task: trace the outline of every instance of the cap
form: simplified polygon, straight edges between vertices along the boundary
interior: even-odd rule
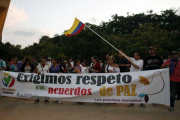
[[[48,59],[51,59],[51,57],[48,57]]]
[[[151,49],[154,50],[156,48],[153,46],[151,46],[147,49]]]
[[[171,55],[178,55],[178,51],[173,51],[172,50]]]

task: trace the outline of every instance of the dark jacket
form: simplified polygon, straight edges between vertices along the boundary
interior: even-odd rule
[[[29,63],[31,68],[30,72],[31,72],[32,74],[35,69],[34,63],[33,65],[31,62]],[[21,66],[20,72],[25,72],[25,69],[26,63],[23,63],[22,68]]]

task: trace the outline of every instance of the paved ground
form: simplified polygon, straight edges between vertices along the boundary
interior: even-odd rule
[[[146,108],[142,108],[137,104],[133,107],[132,108],[128,107],[128,104],[109,104],[87,103],[83,104],[85,105],[80,105],[74,102],[62,102],[61,104],[53,103],[51,100],[50,103],[44,103],[42,100],[39,104],[34,104],[34,100],[30,100],[26,101],[24,100],[20,101],[16,98],[12,98],[4,97],[0,99],[0,120],[180,120],[180,101],[176,101],[175,108],[176,109],[172,112],[168,112],[167,108],[169,107],[162,105],[156,105],[148,104]]]

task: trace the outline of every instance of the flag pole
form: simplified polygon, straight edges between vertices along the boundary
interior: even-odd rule
[[[117,51],[122,54],[125,58],[129,59],[125,54],[121,52],[115,47],[106,40],[93,30],[91,28],[86,25],[84,26],[87,27],[89,29],[98,36],[112,47]]]

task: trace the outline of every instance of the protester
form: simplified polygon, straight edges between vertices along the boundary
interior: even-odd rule
[[[42,74],[49,73],[49,66],[46,62],[46,58],[44,57],[41,58],[41,63],[39,63],[35,71],[37,73],[40,75]],[[39,99],[37,99],[34,103],[34,104],[39,103]],[[47,100],[44,101],[47,103],[49,103],[49,101]]]
[[[46,58],[44,57],[42,58],[41,59],[41,63],[39,63],[35,71],[40,75],[40,74],[49,73],[49,64],[46,63]]]
[[[102,60],[99,60],[99,62],[102,69],[103,65]]]
[[[161,67],[162,68],[170,67],[170,94],[171,92],[170,97],[170,108],[168,109],[170,112],[174,110],[175,96],[176,96],[177,88],[180,88],[180,64],[179,60],[180,60],[178,53],[178,51],[173,51],[172,50],[171,55],[172,58],[166,61]]]
[[[10,68],[10,71],[14,72],[18,72],[19,71],[17,66],[18,62],[15,58],[14,61]]]
[[[67,66],[68,64],[67,69],[68,67],[67,71],[68,73],[72,73],[74,67],[74,63],[71,58],[70,60],[69,58],[68,62]]]
[[[119,73],[120,71],[119,67],[115,62],[115,58],[111,57],[109,59],[109,63],[106,65],[105,70],[106,73]]]
[[[176,100],[180,100],[180,87],[177,87],[177,96]],[[180,57],[180,48],[178,48],[177,52],[178,50],[179,59]]]
[[[80,60],[76,59],[78,60],[75,60],[74,65],[74,72],[77,73],[81,73],[82,68],[81,68],[80,64]]]
[[[53,58],[55,59],[52,59],[52,61],[53,65],[50,67],[49,72],[52,73],[63,73],[64,72],[61,65],[60,64],[56,64],[58,63],[57,59]],[[60,100],[56,100],[53,102],[57,102],[59,104],[62,102]]]
[[[0,55],[0,72],[2,70],[6,70],[7,68],[6,62],[2,60],[2,57]]]
[[[139,52],[137,52],[134,54],[134,58],[131,58],[124,53],[120,50],[119,51],[124,54],[127,58],[130,58],[128,60],[131,65],[130,66],[130,72],[137,72],[142,71],[143,65],[143,61],[144,60],[140,59],[141,55]],[[146,105],[142,103],[140,103],[141,108],[142,107],[146,107]],[[129,106],[130,107],[134,106],[134,103],[130,103]]]
[[[81,61],[80,64],[81,67],[86,67],[85,64],[85,62],[83,61]]]
[[[144,66],[145,70],[149,70],[160,69],[160,68],[163,63],[163,62],[160,56],[156,55],[155,47],[153,46],[151,46],[147,49],[149,49],[149,54],[151,55],[146,56],[144,60]]]
[[[119,53],[118,57],[119,55],[119,60],[118,58],[116,63],[119,65],[120,72],[129,72],[129,67],[130,65],[127,59],[120,53]]]
[[[33,73],[35,69],[35,68],[34,64],[31,63],[29,58],[25,58],[25,62],[23,63],[21,68],[20,71],[21,72],[29,73]]]
[[[64,73],[67,73],[68,71],[68,64],[66,60],[64,60],[63,63]]]
[[[83,59],[84,65],[85,67],[87,65],[86,60],[87,59]]]
[[[23,61],[20,61],[17,65],[19,71],[20,71],[22,66],[25,61],[26,57],[25,57],[21,60]]]
[[[82,69],[80,65],[80,60],[78,59],[74,61],[74,72],[80,74],[81,74]],[[78,104],[82,104],[83,106],[84,102],[78,102]]]
[[[48,57],[48,61],[46,62],[50,67],[52,64],[51,57]]]
[[[178,50],[179,59],[180,57],[180,48],[178,48],[177,52]]]
[[[10,59],[12,60],[9,62],[9,69],[10,69],[12,64],[14,63],[14,59]]]
[[[101,73],[101,67],[98,61],[98,58],[95,56],[93,56],[92,58],[91,56],[91,60],[92,62],[90,66],[90,69],[89,69],[91,73]]]
[[[106,73],[105,72],[105,68],[106,66],[109,62],[109,56],[110,58],[109,54],[106,54],[105,60],[106,59],[103,63],[102,72]]]
[[[62,66],[59,64],[58,63],[57,59],[53,58],[52,61],[53,65],[50,67],[49,72],[52,73],[63,73],[64,72]]]
[[[29,73],[33,73],[35,69],[35,68],[34,64],[31,63],[29,58],[25,58],[25,60],[21,67],[20,72]],[[19,98],[19,100],[22,100],[22,98]],[[26,100],[28,100],[27,98]]]
[[[31,58],[31,63],[35,64],[33,65],[37,67],[38,63],[35,58]]]

